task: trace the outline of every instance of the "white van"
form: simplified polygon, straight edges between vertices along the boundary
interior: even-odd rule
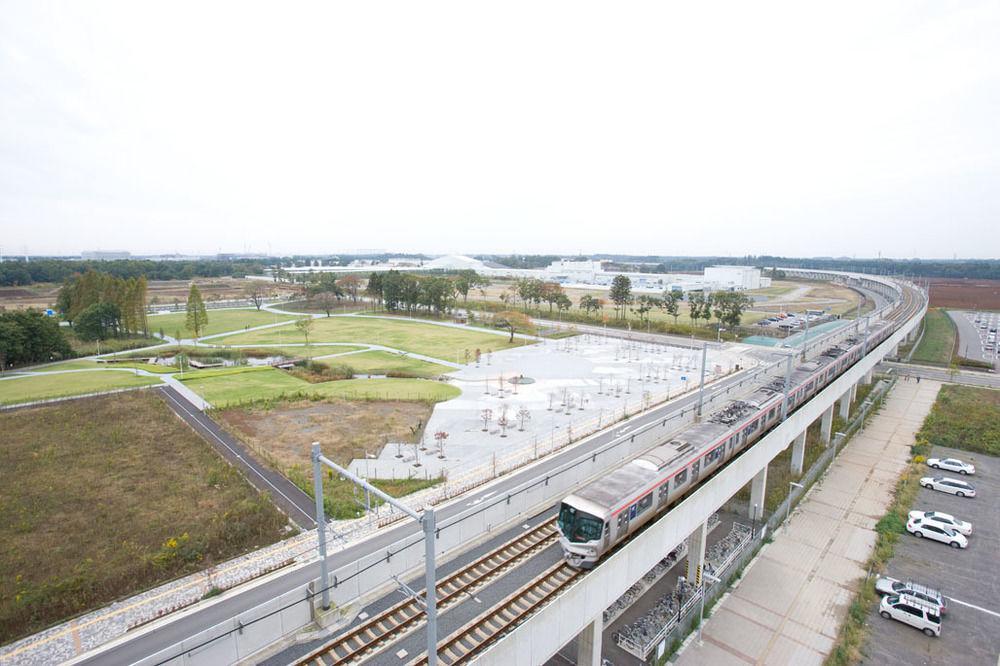
[[[940,610],[938,606],[930,604],[914,597],[903,594],[904,595],[890,595],[883,597],[880,603],[880,615],[887,619],[894,619],[919,629],[929,636],[940,636],[941,624]]]

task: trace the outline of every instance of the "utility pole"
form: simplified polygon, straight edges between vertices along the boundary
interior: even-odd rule
[[[315,441],[312,445],[311,457],[313,465],[314,487],[314,492],[316,507],[317,533],[321,575],[320,579],[321,595],[321,603],[323,610],[329,610],[330,602],[328,585],[329,575],[327,557],[325,509],[322,482],[322,469],[320,444]]]
[[[318,498],[322,498],[322,465],[326,465],[354,484],[379,497],[383,500],[420,523],[424,534],[425,548],[425,593],[423,602],[427,620],[427,657],[429,666],[437,666],[437,624],[435,558],[436,524],[434,509],[427,506],[421,514],[322,455],[319,443],[314,441],[312,448],[314,467],[314,487]],[[321,551],[321,586],[324,591],[324,608],[329,607],[325,547],[325,525],[321,525],[319,542]],[[322,511],[321,500],[317,499],[317,514]]]
[[[699,390],[696,415],[700,420],[702,414],[706,368],[707,356],[707,342],[703,344]]]
[[[783,422],[787,418],[788,410],[788,405],[790,382],[790,377],[792,370],[792,365],[793,355],[789,354],[787,357],[786,366],[786,372],[784,380],[783,397],[781,411],[781,419]]]

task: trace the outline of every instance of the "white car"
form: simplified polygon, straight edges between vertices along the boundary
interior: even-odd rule
[[[929,458],[926,462],[929,467],[939,469],[955,472],[965,475],[970,475],[975,474],[975,469],[974,465],[962,461],[954,458]]]
[[[964,481],[945,477],[923,477],[920,481],[920,485],[927,488],[953,494],[959,497],[976,497],[976,490],[972,485]]]
[[[908,519],[918,519],[922,522],[928,524],[933,524],[943,528],[955,531],[966,536],[970,536],[972,532],[972,527],[971,523],[960,520],[949,514],[933,511],[911,511],[908,515]]]
[[[941,619],[935,607],[922,601],[906,595],[890,595],[882,598],[880,605],[880,615],[884,618],[897,620],[919,629],[929,636],[940,636],[941,626]]]
[[[906,595],[916,598],[939,608],[939,615],[944,616],[947,612],[947,601],[943,594],[939,591],[911,581],[902,581],[886,576],[881,576],[876,579],[875,590],[881,595]]]
[[[907,523],[906,528],[910,533],[919,538],[927,538],[945,543],[954,548],[966,548],[968,544],[967,538],[963,535],[955,531],[932,524],[924,523],[918,519],[911,518]]]

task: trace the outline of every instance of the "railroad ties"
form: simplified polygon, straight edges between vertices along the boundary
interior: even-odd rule
[[[438,652],[439,662],[449,665],[469,663],[482,650],[495,640],[501,638],[585,573],[561,561],[496,605],[439,643]],[[426,654],[410,662],[410,666],[421,666],[428,663]]]
[[[296,662],[300,665],[328,666],[357,663],[381,650],[424,623],[425,615],[422,600],[408,598],[363,621]],[[492,551],[438,581],[437,586],[438,612],[471,596],[473,592],[502,575],[517,564],[533,556],[555,542],[558,537],[555,519],[553,518],[521,534]]]

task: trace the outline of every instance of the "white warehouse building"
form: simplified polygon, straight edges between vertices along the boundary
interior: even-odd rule
[[[761,269],[750,266],[721,265],[704,268],[704,275],[705,281],[713,285],[716,289],[743,290],[754,290],[770,286],[771,278],[761,277]]]

